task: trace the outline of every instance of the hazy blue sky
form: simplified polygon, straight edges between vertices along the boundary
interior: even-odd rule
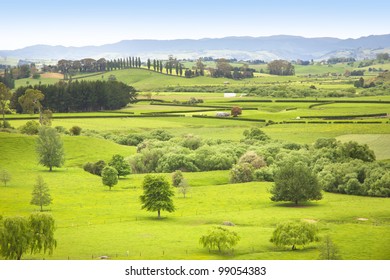
[[[36,44],[42,44],[72,46],[97,45],[116,42],[127,39],[173,39],[188,38],[192,39],[234,36],[242,36],[297,35],[307,37],[323,37],[356,38],[369,35],[390,33],[390,0],[355,1],[329,0],[314,1],[300,0],[283,1],[267,0],[238,0],[234,1],[210,0],[135,0],[131,1],[107,0],[103,1],[95,0],[49,0],[30,0],[6,1],[0,0],[1,32],[0,49],[14,49]]]

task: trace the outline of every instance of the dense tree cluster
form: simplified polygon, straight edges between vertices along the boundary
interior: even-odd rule
[[[295,69],[293,65],[289,62],[285,60],[273,60],[275,61],[271,61],[267,66],[269,71],[269,74],[276,75],[287,76],[294,75],[295,73]]]
[[[226,78],[238,80],[239,79],[248,78],[252,78],[255,71],[255,69],[249,68],[247,64],[245,64],[241,67],[232,67],[229,62],[231,62],[229,60],[221,58],[216,60],[216,68],[211,68],[213,67],[208,68],[211,76],[217,78],[221,77]]]
[[[26,90],[32,89],[41,91],[45,97],[40,102],[44,108],[48,108],[55,112],[69,112],[92,111],[111,109],[118,109],[125,106],[136,97],[136,92],[134,88],[121,82],[113,81],[77,81],[67,83],[65,82],[61,82],[51,85],[39,85],[32,87],[19,87],[15,92],[11,100],[11,105],[19,114],[23,111],[21,106],[18,101],[21,96],[25,94]]]
[[[7,87],[11,89],[13,89],[15,86],[15,81],[11,71],[7,68],[5,68],[4,73],[3,75],[0,75],[0,83],[2,83]]]
[[[327,61],[328,64],[345,63],[351,62],[355,62],[356,60],[356,59],[348,57],[331,57],[333,58],[329,58]]]

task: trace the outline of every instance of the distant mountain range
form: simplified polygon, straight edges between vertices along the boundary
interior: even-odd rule
[[[189,39],[167,40],[125,40],[117,43],[98,46],[72,47],[41,45],[31,46],[15,50],[0,50],[0,57],[4,58],[35,59],[52,60],[61,59],[102,58],[111,59],[130,56],[139,56],[144,59],[151,58],[166,59],[170,54],[180,59],[188,58],[211,57],[218,58],[222,57],[249,60],[258,59],[268,61],[275,59],[300,60],[321,60],[333,57],[352,57],[356,59],[370,58],[375,57],[376,53],[385,52],[390,52],[390,34],[385,35],[375,35],[353,39],[321,38],[307,38],[296,36],[283,35],[263,37],[228,37],[215,39],[209,38],[194,40]]]

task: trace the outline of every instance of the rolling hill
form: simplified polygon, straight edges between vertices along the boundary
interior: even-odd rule
[[[172,54],[179,58],[220,57],[242,59],[259,59],[268,61],[275,59],[311,59],[318,60],[340,55],[359,59],[369,57],[374,57],[376,53],[390,50],[390,34],[386,35],[375,35],[353,39],[323,38],[308,38],[283,35],[263,37],[240,37],[208,38],[196,40],[185,39],[173,40],[125,40],[117,43],[98,46],[72,47],[41,45],[31,46],[15,50],[0,50],[0,57],[14,57],[24,59],[78,59],[88,57],[98,58],[102,57],[111,58],[130,56],[140,56],[141,58],[154,57],[164,60],[168,55]]]

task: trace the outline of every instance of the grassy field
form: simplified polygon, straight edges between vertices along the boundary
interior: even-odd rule
[[[84,136],[63,136],[66,156],[66,165],[52,172],[38,165],[34,146],[36,136],[0,132],[0,168],[10,170],[12,179],[7,187],[0,186],[0,216],[27,216],[38,209],[30,204],[32,188],[38,175],[42,175],[50,187],[53,203],[47,209],[56,220],[58,246],[52,256],[42,255],[24,255],[25,259],[97,259],[103,255],[113,259],[318,259],[319,243],[314,243],[295,251],[275,247],[269,240],[278,222],[303,220],[315,223],[320,231],[320,236],[329,235],[339,248],[342,259],[390,259],[390,200],[386,198],[363,197],[325,193],[322,201],[303,204],[299,208],[287,203],[271,203],[269,189],[273,183],[257,182],[238,184],[229,184],[229,171],[218,171],[184,174],[191,187],[190,195],[185,199],[178,195],[173,199],[177,210],[173,213],[163,213],[163,219],[157,221],[156,214],[142,210],[139,199],[143,174],[132,174],[123,179],[110,191],[102,185],[101,178],[86,172],[82,169],[84,163],[102,159],[108,161],[115,153],[127,157],[136,153],[136,147],[122,146],[108,140]],[[237,81],[220,78],[198,77],[189,79],[136,69],[119,70],[80,79],[88,80],[107,79],[112,73],[119,80],[134,86],[139,92],[139,97],[147,100],[150,92],[153,98],[169,102],[176,101],[185,102],[192,97],[205,100],[202,104],[190,106],[154,105],[147,101],[131,104],[117,111],[60,114],[55,112],[52,126],[62,126],[68,129],[76,125],[81,127],[83,131],[94,130],[101,134],[108,133],[117,134],[140,133],[163,128],[175,136],[190,134],[200,135],[203,139],[219,139],[237,142],[243,139],[244,130],[254,127],[259,127],[274,140],[282,140],[312,145],[320,137],[335,137],[343,142],[352,140],[367,145],[375,151],[378,160],[390,162],[390,117],[377,118],[360,117],[348,121],[355,123],[343,123],[339,120],[321,120],[321,116],[339,116],[382,113],[390,114],[390,104],[381,103],[333,103],[309,108],[320,101],[312,97],[297,99],[292,102],[277,102],[281,98],[248,97],[224,98],[223,92],[230,92],[242,87],[253,87],[286,86],[298,89],[306,89],[313,84],[320,89],[341,91],[351,88],[354,78],[337,77],[311,78],[307,75],[323,75],[327,73],[343,74],[347,66],[337,64],[331,67],[320,65],[296,66],[297,75],[292,77],[282,77],[260,74],[253,79]],[[202,248],[198,239],[214,225],[220,225],[224,221],[230,221],[237,225],[233,229],[239,233],[241,240],[233,253],[220,255]],[[233,106],[250,107],[257,110],[243,110],[243,114],[237,118],[195,118],[191,115],[215,116],[216,112],[228,110]],[[200,92],[171,92],[177,87],[188,87],[212,86],[220,88],[220,93]],[[331,98],[320,100],[369,101],[390,101],[390,96]],[[38,119],[38,115],[6,115],[11,125],[16,128],[26,123],[28,118]],[[28,79],[17,81],[17,85],[58,82],[59,77],[52,76],[36,80]],[[146,113],[168,113],[185,114],[185,117],[141,117]],[[241,118],[253,120],[260,119],[277,123],[271,125],[261,122],[246,121]],[[306,122],[320,120],[328,123],[285,123],[302,120]],[[303,120],[304,116],[320,117]],[[265,99],[272,102],[254,102]],[[169,179],[171,174],[162,174]],[[228,109],[216,108],[223,105]],[[368,123],[376,120],[381,123]]]
[[[228,171],[222,171],[185,174],[192,188],[189,197],[184,199],[178,195],[173,199],[177,209],[173,214],[163,213],[163,219],[157,221],[156,214],[140,210],[140,200],[142,175],[131,175],[122,180],[110,191],[102,185],[100,177],[84,172],[81,167],[83,163],[100,159],[108,160],[112,154],[117,153],[127,156],[135,152],[134,148],[121,146],[100,139],[65,136],[66,166],[50,173],[44,168],[37,165],[34,149],[35,137],[0,133],[0,148],[2,152],[0,166],[12,171],[13,178],[8,187],[0,187],[0,214],[4,216],[26,215],[39,209],[29,204],[32,189],[36,175],[42,175],[50,188],[54,203],[47,208],[57,222],[56,237],[59,245],[52,256],[34,255],[24,255],[28,259],[95,259],[104,254],[113,259],[278,259],[317,259],[319,251],[317,242],[305,247],[305,250],[292,251],[275,247],[268,241],[277,223],[288,220],[306,220],[317,223],[321,236],[329,234],[340,248],[340,252],[344,259],[390,259],[390,214],[388,210],[390,203],[389,199],[349,196],[325,193],[323,201],[308,203],[299,208],[288,204],[270,202],[268,190],[271,183],[228,184]],[[224,221],[231,221],[237,225],[232,229],[239,233],[241,240],[233,254],[221,255],[210,253],[199,245],[198,240],[211,226],[220,224]],[[363,221],[359,218],[369,219]]]

